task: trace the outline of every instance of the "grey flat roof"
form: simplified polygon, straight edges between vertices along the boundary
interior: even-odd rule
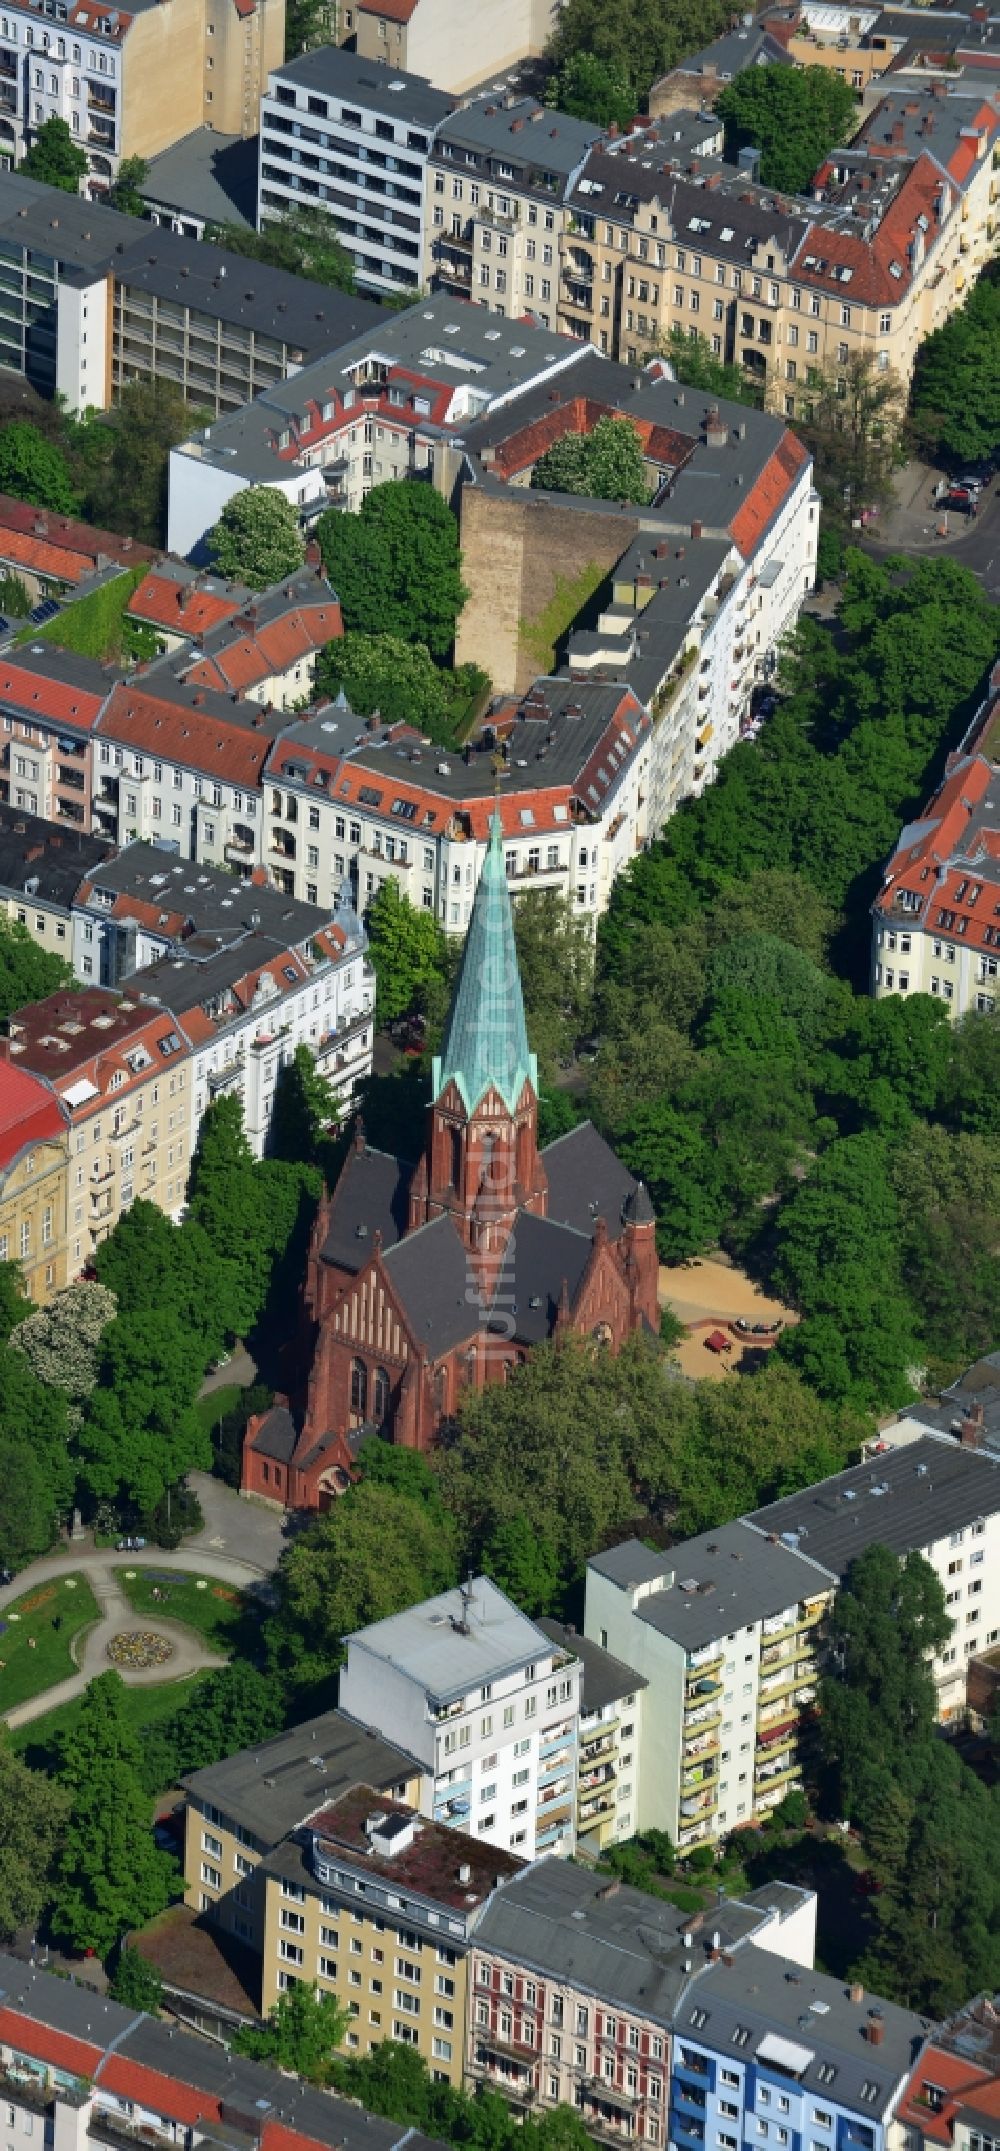
[[[962,1446],[953,1439],[929,1435],[750,1514],[745,1522],[763,1533],[797,1534],[800,1550],[841,1578],[857,1554],[873,1543],[883,1544],[900,1554],[924,1548],[1000,1509],[1000,1458]]]
[[[402,121],[410,121],[432,130],[454,110],[455,98],[435,87],[428,78],[333,45],[325,45],[271,70],[273,78],[305,89],[310,93],[349,99],[353,103]]]
[[[885,2114],[896,2088],[909,2071],[927,2034],[928,2021],[897,2005],[864,1992],[862,2000],[851,2002],[848,1984],[780,1957],[749,1942],[733,1953],[730,1963],[710,1965],[693,1983],[677,2018],[675,2035],[683,2045],[685,2034],[764,2073],[791,2077],[818,2096],[867,2114],[873,2122]],[[873,2022],[881,2027],[880,2043],[872,2044],[868,2035]],[[833,2078],[819,2074],[825,2065],[836,2070]],[[766,2042],[777,2033],[779,2045],[768,2050]],[[740,2029],[750,2032],[749,2042],[735,2036]],[[862,2097],[865,2084],[874,2087],[871,2096]],[[782,2039],[789,2049],[782,2058]]]
[[[113,854],[113,845],[77,830],[69,822],[53,823],[0,802],[0,886],[16,894],[64,906],[68,910],[82,881]],[[27,884],[38,884],[29,890]]]
[[[695,1651],[736,1629],[777,1614],[830,1588],[831,1578],[818,1564],[814,1548],[811,1558],[736,1521],[683,1542],[654,1557],[640,1547],[635,1557],[630,1552],[636,1541],[596,1557],[590,1566],[628,1589],[631,1584],[663,1580],[663,1586],[646,1594],[635,1607],[635,1617],[687,1650]],[[642,1566],[639,1576],[629,1572],[633,1562]],[[617,1574],[609,1565],[617,1555]]]
[[[383,1659],[441,1702],[461,1696],[492,1678],[511,1672],[536,1659],[549,1660],[553,1648],[548,1639],[487,1577],[480,1576],[470,1584],[465,1596],[455,1588],[354,1633],[344,1640],[363,1649],[372,1658]]]
[[[237,223],[253,229],[256,212],[258,156],[257,139],[219,133],[201,126],[149,160],[146,177],[138,191],[147,202],[195,219],[208,219],[212,224]]]
[[[504,798],[545,788],[571,787],[578,782],[621,707],[628,688],[624,684],[580,681],[556,676],[535,681],[533,692],[545,701],[545,714],[518,713],[508,738],[509,758],[501,772],[500,783]],[[350,752],[351,765],[372,771],[384,780],[388,798],[395,780],[418,784],[421,790],[455,800],[493,797],[497,784],[494,749],[481,741],[470,744],[469,756],[422,746],[417,734],[401,741],[385,737],[381,745],[370,740]],[[633,705],[622,713],[632,729],[649,726],[645,713]],[[280,772],[284,742],[279,742],[268,761],[270,775]],[[625,765],[611,765],[602,792],[613,790]],[[567,707],[577,713],[568,721],[563,717]],[[524,834],[530,833],[531,822],[524,822]]]
[[[733,1947],[768,1923],[768,1909],[727,1899],[698,1930],[689,1950],[680,1939],[691,1931],[692,1918],[666,1901],[554,1857],[542,1859],[499,1891],[476,1929],[476,1943],[503,1952],[538,1973],[569,1982],[660,2022],[668,2022],[688,1976],[684,1964],[704,1962],[716,1931],[724,1947]]]
[[[572,1652],[581,1662],[583,1669],[582,1713],[586,1714],[604,1708],[648,1686],[645,1677],[575,1630],[555,1620],[540,1619],[538,1625],[559,1648]]]
[[[184,1778],[185,1787],[198,1799],[210,1803],[270,1847],[279,1843],[310,1814],[360,1783],[381,1790],[403,1785],[417,1769],[414,1759],[337,1711],[329,1711],[253,1748],[246,1748]]]
[[[97,2045],[109,2044],[120,2037],[136,2019],[136,2012],[115,2002],[88,1986],[44,1972],[4,1953],[0,1958],[0,1994],[6,2007],[23,2012],[41,2023]]]
[[[488,91],[461,107],[439,127],[436,149],[439,156],[442,143],[475,150],[483,155],[502,155],[507,162],[547,170],[568,178],[603,131],[599,126],[540,104],[533,96],[514,96],[505,104]]]

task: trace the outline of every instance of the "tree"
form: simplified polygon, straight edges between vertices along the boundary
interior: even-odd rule
[[[337,0],[289,0],[285,20],[285,60],[290,60],[305,52],[324,45],[337,43]]]
[[[202,1677],[185,1703],[172,1716],[150,1731],[143,1746],[142,1777],[146,1790],[154,1795],[189,1771],[201,1769],[245,1748],[256,1748],[281,1730],[284,1717],[282,1694],[276,1679],[237,1657],[230,1665]]]
[[[964,305],[918,346],[912,387],[911,404],[914,424],[923,442],[964,463],[992,457],[1000,441],[1000,285],[992,264],[988,264],[970,291]]]
[[[378,712],[385,724],[410,723],[439,745],[453,745],[454,735],[449,706],[448,677],[438,669],[425,645],[410,644],[398,636],[349,631],[328,644],[318,660],[316,685],[332,697],[342,690],[354,711],[363,717]]]
[[[5,426],[0,433],[0,489],[40,508],[67,515],[75,515],[79,509],[79,501],[72,485],[66,458],[56,444],[42,435],[30,421],[16,421]]]
[[[95,1389],[100,1371],[103,1339],[118,1310],[114,1294],[100,1284],[82,1281],[69,1287],[19,1325],[11,1339],[11,1347],[24,1354],[36,1378],[47,1386],[62,1390],[71,1405],[70,1426],[79,1425],[83,1402]]]
[[[30,608],[30,601],[25,584],[19,576],[6,572],[0,578],[0,612],[5,618],[22,619],[26,617]]]
[[[619,64],[602,59],[587,50],[578,50],[570,55],[546,85],[545,101],[549,105],[602,128],[615,124],[624,132],[629,128],[636,114],[638,101],[630,80]]]
[[[183,1889],[173,1860],[156,1849],[149,1826],[148,1803],[141,1784],[141,1746],[123,1713],[124,1686],[116,1672],[109,1672],[94,1679],[85,1692],[74,1728],[61,1736],[57,1777],[70,1793],[70,1814],[61,1834],[53,1869],[52,1933],[66,1947],[77,1952],[90,1948],[104,1958],[120,1939],[124,1930],[147,1922]]]
[[[608,500],[648,503],[652,491],[637,427],[629,418],[602,417],[589,434],[566,433],[541,456],[531,472],[532,487]]]
[[[48,1460],[32,1446],[7,1439],[0,1431],[0,1564],[15,1571],[51,1547],[55,1538],[61,1502]],[[9,1354],[0,1355],[0,1379],[9,1363]]]
[[[898,375],[890,369],[881,370],[874,351],[854,351],[845,362],[826,369],[809,368],[799,428],[813,455],[816,479],[828,512],[839,513],[846,525],[854,511],[884,501],[889,495],[905,415],[906,391]]]
[[[683,56],[701,48],[730,24],[730,10],[718,0],[624,0],[621,6],[609,10],[602,0],[565,0],[546,54],[551,63],[559,68],[577,52],[589,53],[619,70],[633,85],[637,105],[644,100],[653,81],[678,63]]]
[[[661,357],[667,361],[675,380],[729,401],[753,403],[759,399],[758,392],[739,364],[722,361],[715,356],[708,338],[700,332],[690,336],[679,324],[674,324],[664,339],[649,351],[648,357]]]
[[[424,1503],[374,1479],[362,1479],[284,1551],[278,1571],[279,1608],[272,1633],[281,1660],[300,1680],[325,1680],[339,1661],[344,1636],[453,1585],[457,1577],[454,1534],[446,1517],[432,1514]]]
[[[439,663],[447,658],[454,641],[456,621],[468,594],[462,582],[457,522],[450,508],[432,487],[413,480],[388,482],[372,488],[357,515],[345,516],[331,509],[318,522],[316,532],[326,571],[339,596],[345,629],[373,635],[388,634],[427,648]]]
[[[830,1667],[821,1684],[820,1731],[822,1753],[835,1782],[835,1805],[840,1813],[852,1817],[874,1766],[927,1746],[934,1739],[937,1705],[931,1663],[947,1642],[952,1626],[940,1580],[923,1556],[914,1552],[902,1559],[885,1545],[869,1546],[851,1565],[837,1595],[829,1623]]]
[[[318,1988],[296,1979],[272,2006],[265,2025],[240,2027],[231,2041],[233,2051],[263,2061],[320,2086],[328,2083],[334,2051],[343,2044],[350,2021],[349,2013],[333,1994],[319,1992]]]
[[[776,1228],[776,1257],[772,1274],[776,1289],[803,1310],[804,1316],[833,1324],[839,1336],[842,1372],[833,1378],[833,1362],[810,1360],[813,1338],[809,1319],[785,1333],[777,1349],[818,1382],[822,1393],[877,1407],[904,1402],[912,1393],[907,1371],[916,1358],[913,1314],[902,1290],[900,1271],[900,1217],[889,1174],[887,1149],[881,1140],[865,1133],[832,1143],[784,1207]],[[824,1327],[825,1351],[829,1350],[829,1331]]]
[[[0,1743],[0,1935],[8,1942],[24,1927],[35,1927],[48,1900],[52,1865],[68,1813],[69,1799],[65,1791],[46,1775],[32,1769],[10,1749],[6,1733]]]
[[[742,69],[724,88],[716,103],[717,116],[725,123],[730,151],[748,142],[761,150],[760,178],[763,185],[797,193],[805,192],[828,151],[847,137],[856,116],[857,103],[850,85],[832,70],[817,66],[802,68],[779,63]]]
[[[544,1069],[553,1073],[556,1062],[571,1053],[577,1041],[589,1030],[593,1014],[594,945],[587,921],[574,915],[568,902],[558,891],[530,891],[520,898],[514,911],[514,928],[530,1043]]]
[[[353,259],[340,242],[334,217],[322,206],[302,202],[289,205],[277,218],[270,219],[261,231],[234,222],[210,227],[206,236],[227,251],[350,294],[356,290]],[[298,0],[303,9],[311,8],[314,0]]]
[[[155,2015],[161,2006],[163,1995],[162,1979],[156,1967],[134,1947],[122,1947],[109,1987],[109,1992],[114,2000],[131,2009]]]
[[[125,382],[113,412],[99,415],[80,430],[81,480],[86,498],[86,512],[91,520],[154,545],[162,543],[166,522],[169,451],[183,441],[208,414],[186,404],[181,390],[166,378]]]
[[[554,1548],[523,1514],[517,1514],[498,1525],[484,1545],[481,1559],[484,1573],[491,1577],[523,1611],[533,1616],[549,1612],[555,1602],[559,1586],[559,1568]]]
[[[26,176],[74,195],[79,195],[81,183],[88,171],[87,153],[73,140],[69,124],[54,114],[36,130],[33,142],[17,169]]]
[[[445,936],[432,913],[416,909],[401,892],[394,877],[387,877],[376,893],[366,915],[370,959],[376,974],[376,1009],[378,1022],[384,1026],[418,1009],[444,976],[446,963]]]
[[[300,569],[304,558],[304,544],[295,508],[275,487],[249,486],[232,496],[215,525],[207,534],[206,545],[215,569],[230,579],[261,591]]]
[[[291,1060],[283,1065],[276,1088],[270,1135],[272,1155],[292,1161],[317,1162],[325,1144],[336,1131],[340,1116],[341,1102],[328,1079],[321,1073],[309,1048],[303,1044],[296,1048]]]
[[[105,199],[108,206],[122,213],[141,218],[146,217],[146,203],[141,190],[148,177],[148,163],[143,157],[135,155],[121,160],[118,171],[109,188]]]
[[[253,1157],[243,1129],[242,1107],[235,1094],[217,1098],[202,1117],[189,1180],[188,1197],[191,1218],[204,1229],[226,1288],[227,1327],[234,1335],[245,1335],[256,1318],[266,1295],[269,1264],[267,1221],[261,1211],[258,1180]]]

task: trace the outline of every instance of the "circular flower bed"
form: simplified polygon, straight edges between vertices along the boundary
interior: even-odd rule
[[[174,1653],[174,1645],[167,1638],[153,1631],[136,1630],[116,1634],[107,1645],[106,1654],[114,1665],[132,1670],[147,1669],[165,1664]]]

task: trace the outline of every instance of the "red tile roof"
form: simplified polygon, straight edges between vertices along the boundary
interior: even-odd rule
[[[932,2043],[924,2051],[902,2096],[898,2111],[898,2120],[917,2127],[928,2140],[944,2145],[951,2144],[956,2109],[963,2099],[978,2095],[975,2088],[992,2083],[990,2072]],[[947,2095],[939,2111],[928,2105],[920,2097],[924,2084],[930,2084]]]
[[[171,1014],[102,988],[88,987],[75,991],[63,990],[11,1013],[10,1036],[0,1041],[0,1056],[15,1068],[44,1076],[60,1100],[73,1111],[98,1112],[109,1095],[122,1100],[156,1074],[168,1059],[184,1056],[181,1041],[168,1052],[161,1050],[171,1036],[177,1037],[177,1026]],[[92,1087],[70,1105],[70,1096],[81,1083]]]
[[[41,2023],[13,2008],[0,2008],[0,2043],[55,2066],[80,2075],[92,2076],[101,2058],[103,2048],[76,2038]]]
[[[993,774],[990,765],[981,755],[958,762],[920,817],[904,831],[891,860],[874,908],[885,913],[899,909],[898,898],[904,892],[919,899],[919,911],[934,901],[971,917],[973,946],[990,919],[989,908],[980,922],[967,902],[961,906],[954,892],[962,879],[975,887],[976,874],[967,867],[962,875],[949,865],[967,828],[970,816],[988,789]],[[989,853],[1000,849],[1000,833],[983,832],[984,849]],[[919,916],[911,905],[910,916]]]
[[[239,638],[210,654],[203,655],[184,676],[187,685],[207,685],[221,691],[244,692],[268,679],[284,675],[293,665],[343,635],[343,625],[339,603],[300,608]]]
[[[873,306],[897,305],[910,287],[914,273],[910,249],[918,240],[930,248],[941,229],[940,198],[944,189],[949,209],[952,197],[941,167],[924,153],[914,163],[888,207],[871,241],[822,225],[810,224],[798,249],[793,265],[796,280],[819,289],[834,289],[845,302]],[[847,284],[834,272],[847,268],[852,272]]]
[[[129,616],[188,636],[197,637],[239,613],[246,598],[206,590],[198,584],[172,575],[168,567],[161,566],[146,576],[133,595],[127,608]]]
[[[589,436],[601,418],[624,415],[615,405],[579,395],[557,402],[543,416],[513,432],[497,446],[491,468],[500,477],[509,478],[534,465],[555,442],[570,434]],[[645,456],[652,462],[676,468],[686,462],[695,445],[693,437],[628,414],[639,435]]]
[[[799,438],[787,431],[730,523],[730,534],[746,560],[751,558],[761,538],[797,481],[808,458],[808,452]]]
[[[179,703],[148,691],[138,679],[114,688],[96,730],[103,736],[213,777],[219,777],[238,787],[256,788],[273,738],[274,726],[266,728],[263,713],[252,725],[232,723],[214,709],[196,707],[193,701]]]
[[[6,659],[0,659],[0,698],[35,717],[45,717],[56,723],[72,724],[77,728],[93,729],[107,697],[24,668]]]
[[[138,565],[157,558],[154,550],[126,536],[104,530],[72,518],[58,515],[0,493],[0,533],[20,533],[49,541],[63,551],[77,555],[92,566],[99,554],[124,565]]]
[[[192,2126],[204,2117],[217,2121],[221,2118],[221,2103],[218,2098],[129,2059],[123,2054],[110,2053],[99,2068],[96,2079],[101,2088],[188,2126]],[[183,2067],[182,2051],[178,2052],[178,2066]]]
[[[6,1171],[23,1150],[34,1144],[57,1137],[65,1131],[66,1123],[59,1105],[48,1086],[26,1070],[0,1062],[0,1171]],[[2,2038],[2,2018],[4,2013],[0,2011],[0,2038]]]
[[[359,0],[360,11],[382,16],[389,20],[403,24],[408,24],[416,8],[417,0]]]

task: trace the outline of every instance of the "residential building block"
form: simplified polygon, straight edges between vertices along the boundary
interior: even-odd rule
[[[573,1652],[582,1665],[582,1683],[576,1831],[578,1848],[596,1853],[608,1844],[634,1836],[638,1809],[640,1749],[640,1718],[646,1681],[590,1639],[556,1621],[542,1619],[538,1625],[558,1647]]]
[[[94,824],[92,739],[97,722],[107,700],[113,678],[95,661],[46,643],[23,646],[0,659],[0,801],[25,814],[65,827],[67,835],[92,831],[100,837],[108,833]]]
[[[344,632],[338,599],[326,579],[310,565],[269,590],[256,592],[212,574],[196,574],[183,563],[160,563],[139,585],[128,605],[128,618],[152,628],[167,663],[146,668],[143,679],[154,680],[162,672],[192,688],[208,688],[274,709],[292,709],[310,701],[318,653]]]
[[[94,528],[75,519],[56,515],[0,493],[0,570],[22,579],[32,605],[43,598],[69,590],[84,596],[91,581],[103,580],[115,565],[125,570],[156,558],[154,551],[129,537]]]
[[[1000,769],[996,756],[996,726],[1000,703],[1000,670],[996,668],[987,697],[959,754],[950,756],[944,779],[918,818],[902,830],[873,906],[871,989],[875,998],[926,992],[940,1000],[953,1018],[994,1011],[1000,967],[1000,851],[994,822],[1000,799]]]
[[[1000,2117],[1000,2010],[995,1997],[984,1993],[973,1998],[931,2032],[905,2088],[897,2111],[897,2132],[903,2151],[941,2151],[941,2147],[952,2147],[952,2151],[989,2151],[997,2136]]]
[[[73,929],[73,905],[83,879],[111,854],[111,847],[97,838],[30,814],[10,805],[0,804],[0,910],[8,921],[15,921],[25,928],[33,943],[76,968]]]
[[[93,826],[119,845],[162,838],[176,845],[180,855],[210,865],[226,863],[247,877],[261,861],[260,779],[269,747],[286,722],[284,713],[226,695],[216,689],[187,687],[165,671],[139,674],[112,687],[98,721],[94,755]]]
[[[393,1736],[422,1767],[421,1811],[437,1822],[530,1860],[543,1851],[571,1852],[574,1845],[581,1669],[573,1654],[553,1644],[487,1577],[448,1592],[348,1636],[340,1690],[341,1709],[361,1724]]]
[[[416,294],[425,280],[425,212],[427,161],[437,127],[452,109],[453,100],[422,77],[381,66],[336,46],[326,46],[273,68],[261,107],[259,203],[263,227],[297,203],[327,205],[339,239],[351,258],[359,288],[380,295]]]
[[[473,15],[460,15],[443,0],[352,0],[341,15],[338,37],[353,38],[360,59],[385,63],[391,70],[407,69],[424,76],[446,91],[465,91],[486,78],[506,73],[516,61],[543,52],[555,24],[552,0],[484,0]]]
[[[601,131],[597,126],[542,105],[535,98],[505,89],[480,93],[439,123],[427,167],[423,282],[455,291],[514,321],[528,313],[544,328],[555,327],[561,236],[566,222],[566,193]]]
[[[27,1071],[0,1061],[0,1262],[19,1263],[27,1297],[37,1305],[45,1305],[68,1282],[66,1230],[68,1206],[69,1142],[67,1118],[48,1086]]]

